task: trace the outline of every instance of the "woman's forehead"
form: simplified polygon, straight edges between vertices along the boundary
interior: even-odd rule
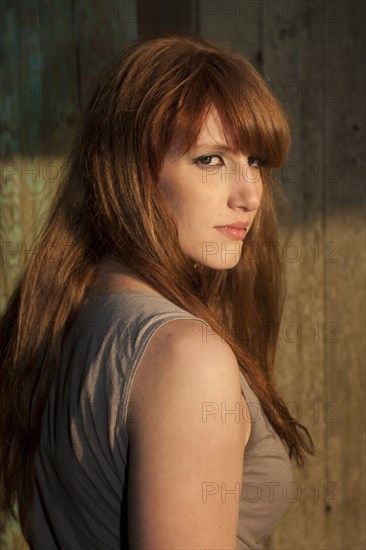
[[[215,108],[211,108],[208,114],[203,123],[199,134],[197,140],[197,146],[203,146],[209,143],[213,142],[222,143],[226,143],[226,138],[223,130],[218,112]]]
[[[203,121],[196,138],[187,152],[187,153],[192,149],[198,149],[217,148],[234,150],[235,148],[233,141],[225,133],[218,113],[215,107],[211,107],[207,115]],[[187,136],[182,135],[178,128],[174,136],[170,147],[169,154],[174,155],[179,154],[186,148],[187,144],[186,140]]]

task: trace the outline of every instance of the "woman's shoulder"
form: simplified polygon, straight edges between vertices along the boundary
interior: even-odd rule
[[[211,354],[220,349],[225,349],[227,353],[234,355],[227,343],[211,328],[207,322],[200,318],[192,315],[187,312],[187,318],[173,318],[159,327],[155,332],[151,340],[150,352],[152,355],[160,353],[160,350],[164,350],[166,358],[171,354],[180,354],[183,350],[187,357],[198,353],[205,354]]]
[[[238,364],[235,355],[229,345],[216,333],[208,329],[207,323],[199,318],[193,319],[175,319],[161,325],[153,334],[141,358],[135,374],[130,399],[135,403],[141,404],[145,403],[149,393],[149,398],[157,391],[163,391],[165,396],[170,395],[171,399],[179,399],[179,395],[187,395],[193,391],[197,392],[202,391],[206,396],[205,401],[210,402],[217,401],[221,402],[230,396],[235,400],[240,398],[240,382]]]
[[[219,480],[232,487],[242,476],[244,444],[247,439],[249,427],[241,416],[237,422],[234,414],[223,415],[226,409],[231,411],[240,398],[239,376],[237,366],[221,339],[214,336],[206,342],[202,339],[200,322],[193,320],[177,320],[168,323],[159,328],[150,342],[152,346],[147,349],[137,370],[131,393],[131,400],[134,406],[134,422],[128,423],[129,453],[129,483],[135,487],[137,499],[128,507],[135,526],[145,512],[147,524],[151,519],[161,526],[161,521],[170,514],[177,501],[177,495],[183,495],[187,513],[194,511],[194,517],[200,514],[207,519],[207,505],[202,503],[201,494],[206,480]],[[218,504],[217,516],[222,519],[222,508]],[[158,510],[162,516],[157,519],[154,510]]]

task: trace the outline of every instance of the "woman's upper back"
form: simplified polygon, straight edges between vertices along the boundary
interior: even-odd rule
[[[141,487],[129,483],[130,454],[129,435],[137,433],[136,428],[139,418],[136,403],[130,400],[133,379],[150,340],[160,326],[178,319],[194,319],[195,317],[163,298],[148,293],[118,292],[103,296],[96,296],[85,301],[65,341],[61,364],[51,390],[42,428],[41,444],[36,456],[35,505],[33,520],[33,546],[39,550],[57,548],[127,548],[128,524],[127,509],[135,509]],[[261,411],[259,403],[243,376],[240,374],[241,389],[250,408],[250,416],[254,419],[249,440],[245,450],[243,487],[230,497],[233,487],[226,487],[226,497],[220,479],[201,479],[200,494],[208,510],[213,498],[221,497],[239,499],[239,527],[237,537],[237,548],[261,548],[259,539],[266,537],[289,504],[283,498],[282,486],[292,480],[292,474],[286,451]],[[216,404],[205,405],[206,421],[211,420]],[[259,496],[247,491],[248,483],[251,489],[260,487],[268,492]],[[194,471],[195,465],[187,454],[187,474]],[[140,460],[149,463],[149,456],[140,456]],[[187,518],[182,517],[180,525],[187,525]],[[181,493],[177,491],[175,495],[178,505]],[[168,451],[161,447],[160,451],[163,457]],[[190,426],[188,421],[185,429],[189,432]]]

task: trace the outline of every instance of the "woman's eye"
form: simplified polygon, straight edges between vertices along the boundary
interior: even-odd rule
[[[212,167],[214,166],[218,166],[222,164],[224,164],[224,162],[221,156],[219,155],[207,155],[209,156],[204,156],[197,158],[195,162],[204,166]],[[208,159],[214,159],[212,158],[216,158],[220,160],[222,162],[218,163],[211,164],[211,161],[207,162],[209,163],[204,162]]]
[[[251,154],[248,158],[248,165],[255,168],[259,168],[263,165],[263,161],[259,158],[257,158],[252,155]]]

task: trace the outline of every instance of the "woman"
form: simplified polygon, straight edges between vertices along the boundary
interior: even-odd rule
[[[23,532],[32,549],[44,549],[259,548],[288,506],[285,489],[292,483],[291,458],[303,466],[305,453],[313,453],[309,431],[293,419],[274,387],[273,369],[277,334],[283,306],[283,273],[278,248],[267,246],[277,238],[272,169],[284,163],[289,149],[289,131],[286,117],[254,68],[237,51],[193,36],[171,34],[133,42],[106,67],[87,106],[70,158],[70,167],[59,188],[33,256],[11,298],[1,322],[1,508],[10,511],[17,500]]]

